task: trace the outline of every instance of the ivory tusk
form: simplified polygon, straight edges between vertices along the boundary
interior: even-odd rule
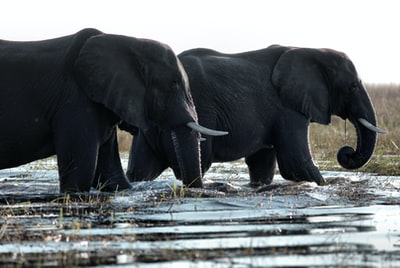
[[[202,134],[212,136],[221,136],[229,134],[227,133],[229,132],[213,130],[202,126],[194,122],[190,122],[186,124],[188,127],[196,131],[201,133]]]
[[[365,119],[363,118],[359,118],[358,121],[364,126],[368,129],[375,132],[382,134],[386,134],[387,133],[386,131],[375,126]]]

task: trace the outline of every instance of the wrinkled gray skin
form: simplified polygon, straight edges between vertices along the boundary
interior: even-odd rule
[[[89,191],[92,186],[105,191],[123,190],[131,187],[121,166],[116,137],[116,126],[120,123],[143,130],[157,127],[170,137],[177,149],[171,148],[171,151],[184,154],[179,156],[182,179],[201,177],[199,147],[200,134],[184,126],[188,122],[198,122],[186,75],[179,60],[168,46],[155,41],[123,36],[106,34],[94,29],[85,29],[75,34],[50,40],[30,42],[17,42],[0,40],[0,121],[2,128],[0,135],[0,169],[13,167],[56,154],[58,163],[61,192]]]
[[[357,74],[355,67],[345,54],[333,50],[286,47],[274,45],[265,49],[237,54],[225,54],[207,49],[195,49],[184,52],[178,56],[187,72],[200,124],[209,127],[227,130],[230,134],[223,137],[209,137],[201,143],[201,160],[203,173],[207,171],[212,163],[230,161],[244,157],[250,173],[251,185],[270,184],[273,178],[276,162],[278,162],[281,175],[286,179],[296,181],[311,181],[320,185],[325,182],[318,169],[314,164],[310,152],[308,140],[308,130],[310,121],[326,125],[330,123],[331,115],[336,115],[353,123],[358,137],[356,150],[346,146],[338,151],[338,163],[348,169],[355,169],[364,165],[370,158],[374,150],[376,141],[376,133],[363,126],[357,119],[364,118],[376,127],[375,111],[369,97]],[[133,181],[154,179],[168,166],[172,167],[175,173],[180,173],[176,166],[172,146],[168,140],[158,128],[153,128],[145,133],[141,133],[133,140],[127,174],[129,179]]]

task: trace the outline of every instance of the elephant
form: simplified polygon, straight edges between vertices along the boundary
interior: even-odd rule
[[[197,115],[190,92],[187,76],[179,60],[170,47],[157,41],[120,35],[106,34],[96,29],[87,28],[71,35],[47,40],[23,42],[0,40],[0,120],[2,127],[0,134],[0,169],[13,167],[51,156],[56,154],[60,186],[60,192],[89,192],[92,186],[102,191],[115,191],[129,189],[131,185],[121,165],[116,136],[116,128],[118,124],[125,125],[132,130],[158,127],[168,133],[176,146],[175,152],[184,154],[179,156],[182,180],[190,180],[201,176],[199,148],[200,131],[210,134],[225,134],[204,128],[197,124]]]
[[[244,158],[249,170],[250,186],[257,186],[272,183],[277,161],[282,178],[293,181],[310,181],[321,185],[326,182],[312,160],[308,140],[308,129],[311,122],[329,125],[332,114],[347,119],[354,125],[357,135],[357,148],[343,147],[338,151],[337,158],[340,165],[347,169],[357,169],[368,162],[375,148],[377,134],[385,131],[376,127],[376,118],[374,109],[365,87],[359,78],[354,65],[345,53],[329,49],[302,48],[274,45],[259,50],[233,54],[226,54],[204,48],[191,49],[178,55],[188,75],[192,95],[198,115],[199,123],[207,127],[227,130],[229,134],[223,137],[210,137],[201,143],[201,155],[202,175],[208,170],[213,162],[225,162]],[[131,181],[150,180],[154,179],[169,165],[179,177],[179,171],[171,152],[172,146],[160,129],[154,128],[145,133],[141,132],[134,139],[131,146],[127,176]]]

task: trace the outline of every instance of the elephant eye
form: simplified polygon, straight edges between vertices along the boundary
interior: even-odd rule
[[[176,91],[179,90],[179,85],[178,81],[174,80],[176,81],[173,81],[170,88],[172,91]]]
[[[139,62],[138,67],[140,73],[144,75],[146,72],[146,67],[144,63],[143,62]]]
[[[357,93],[358,89],[359,91],[359,87],[358,83],[353,83],[350,87],[350,91],[349,89],[350,94],[354,94]]]
[[[144,63],[140,60],[135,58],[132,62],[133,66],[135,66],[137,71],[140,73],[138,74],[145,76],[146,72],[146,67]]]

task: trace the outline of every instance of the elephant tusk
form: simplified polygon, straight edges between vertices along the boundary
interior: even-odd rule
[[[190,122],[186,124],[188,127],[196,131],[201,133],[202,134],[212,136],[221,136],[229,134],[227,133],[229,132],[213,130],[202,126],[194,122]]]
[[[375,126],[365,119],[363,118],[359,118],[358,121],[364,126],[368,129],[375,132],[382,134],[386,134],[387,133],[386,131]]]

